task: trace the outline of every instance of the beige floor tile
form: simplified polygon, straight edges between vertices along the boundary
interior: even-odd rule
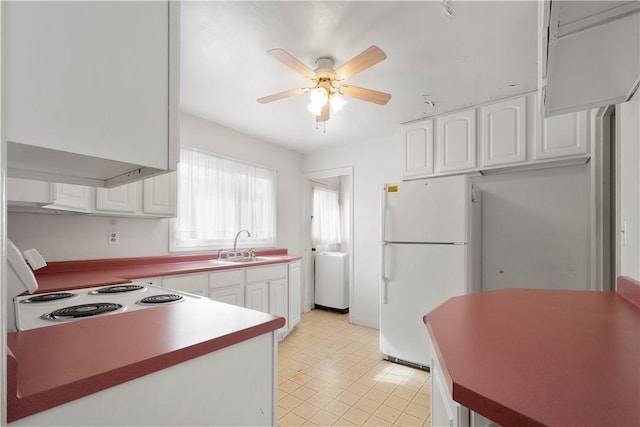
[[[338,394],[337,400],[338,400],[350,406],[353,406],[361,397],[361,396],[355,393],[345,390],[339,396]]]
[[[427,425],[430,421],[429,400],[430,376],[428,372],[382,360],[379,350],[379,330],[348,324],[348,316],[316,310],[302,314],[300,323],[279,345],[278,386],[278,424],[284,426],[326,426],[330,425],[353,426]]]
[[[307,401],[318,406],[323,407],[325,406],[333,400],[334,400],[334,396],[331,396],[330,394],[320,391],[313,395],[308,398]]]
[[[368,413],[369,414],[373,414],[379,406],[379,402],[374,401],[369,399],[365,397],[363,397],[354,404],[353,407],[354,407]]]
[[[423,420],[419,418],[406,413],[402,413],[396,422],[396,425],[404,427],[422,426],[423,422]]]
[[[412,415],[421,419],[425,419],[429,414],[429,407],[424,405],[419,404],[414,402],[410,402],[406,407],[404,411],[406,413]]]
[[[403,411],[406,407],[409,402],[406,400],[396,396],[391,395],[384,401],[384,405]]]
[[[366,397],[379,403],[381,403],[386,400],[389,396],[389,393],[386,392],[381,390],[377,389],[374,387],[365,394],[364,397]]]
[[[305,419],[295,414],[291,413],[286,413],[283,417],[279,417],[278,424],[280,426],[286,427],[293,426],[297,427],[298,426],[305,422]]]
[[[351,407],[342,417],[342,418],[353,423],[355,425],[359,426],[363,424],[370,416],[370,414],[354,407]]]
[[[394,423],[403,412],[399,410],[385,405],[377,407],[379,408],[373,414],[377,417],[383,419],[390,424]]]
[[[334,400],[325,405],[324,409],[338,416],[342,417],[343,414],[349,409],[350,409],[350,405],[347,404],[338,400]]]
[[[336,422],[339,418],[338,416],[326,410],[322,409],[311,417],[310,421],[322,426],[329,426]]]
[[[375,416],[371,416],[371,417],[367,419],[363,425],[363,426],[380,427],[388,427],[390,424],[386,421],[382,419]]]
[[[291,412],[304,418],[305,419],[309,419],[322,408],[320,407],[305,401],[299,405],[294,408]]]
[[[289,411],[293,410],[294,408],[303,402],[304,401],[290,394],[278,399],[278,405],[284,408]]]

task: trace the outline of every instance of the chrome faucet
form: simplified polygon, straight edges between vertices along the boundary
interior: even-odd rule
[[[233,254],[236,255],[237,241],[239,237],[242,232],[246,232],[247,236],[247,237],[251,237],[251,235],[249,231],[244,229],[238,232],[235,237],[234,240]]]

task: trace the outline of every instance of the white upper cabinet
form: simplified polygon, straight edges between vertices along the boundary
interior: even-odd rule
[[[448,172],[470,170],[476,167],[476,108],[441,116],[437,120],[437,138],[438,168],[439,172]]]
[[[138,201],[140,197],[141,183],[131,183],[112,188],[96,188],[96,210],[100,211],[123,212],[134,213],[138,208]]]
[[[548,31],[548,46],[539,46],[539,55],[548,54],[547,58],[539,57],[539,62],[547,64],[546,70],[539,70],[546,73],[546,85],[544,107],[546,117],[624,102],[631,97],[640,76],[640,1],[552,1],[545,2],[538,13],[542,16],[539,23],[542,27],[539,34],[543,34]],[[544,43],[545,37],[539,37],[539,42]],[[540,84],[545,84],[543,77]]]
[[[91,188],[89,187],[70,184],[52,183],[50,185],[52,199],[52,203],[50,205],[44,206],[45,208],[85,212],[90,212],[91,208]]]
[[[166,216],[175,216],[177,213],[177,172],[171,172],[144,180],[143,201],[143,212],[146,214],[154,214]]]
[[[112,187],[175,168],[178,157],[177,124],[178,99],[179,19],[180,2],[158,1],[130,2],[3,2],[2,18],[3,64],[3,129],[7,142],[8,176],[87,185]]]
[[[541,124],[540,135],[536,142],[535,159],[540,160],[588,154],[589,150],[588,137],[588,111],[583,111],[550,117],[541,120]]]
[[[527,160],[527,96],[523,96],[483,106],[480,109],[481,119],[481,136],[482,166],[493,166],[519,163]]]
[[[434,173],[433,145],[434,143],[434,131],[433,119],[407,124],[402,127],[402,154],[403,158],[402,167],[402,178],[420,177]]]

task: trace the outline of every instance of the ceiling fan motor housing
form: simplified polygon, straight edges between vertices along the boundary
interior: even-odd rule
[[[329,77],[334,71],[333,67],[334,63],[333,59],[329,57],[321,57],[316,60],[317,68],[316,66],[315,73],[320,77]]]

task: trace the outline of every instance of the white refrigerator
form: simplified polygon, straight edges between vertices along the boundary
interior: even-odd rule
[[[480,193],[466,175],[387,184],[383,187],[382,234],[382,271],[380,325],[380,349],[385,359],[428,369],[430,357],[428,343],[428,333],[423,321],[423,316],[451,297],[480,291],[481,270],[480,253]]]

